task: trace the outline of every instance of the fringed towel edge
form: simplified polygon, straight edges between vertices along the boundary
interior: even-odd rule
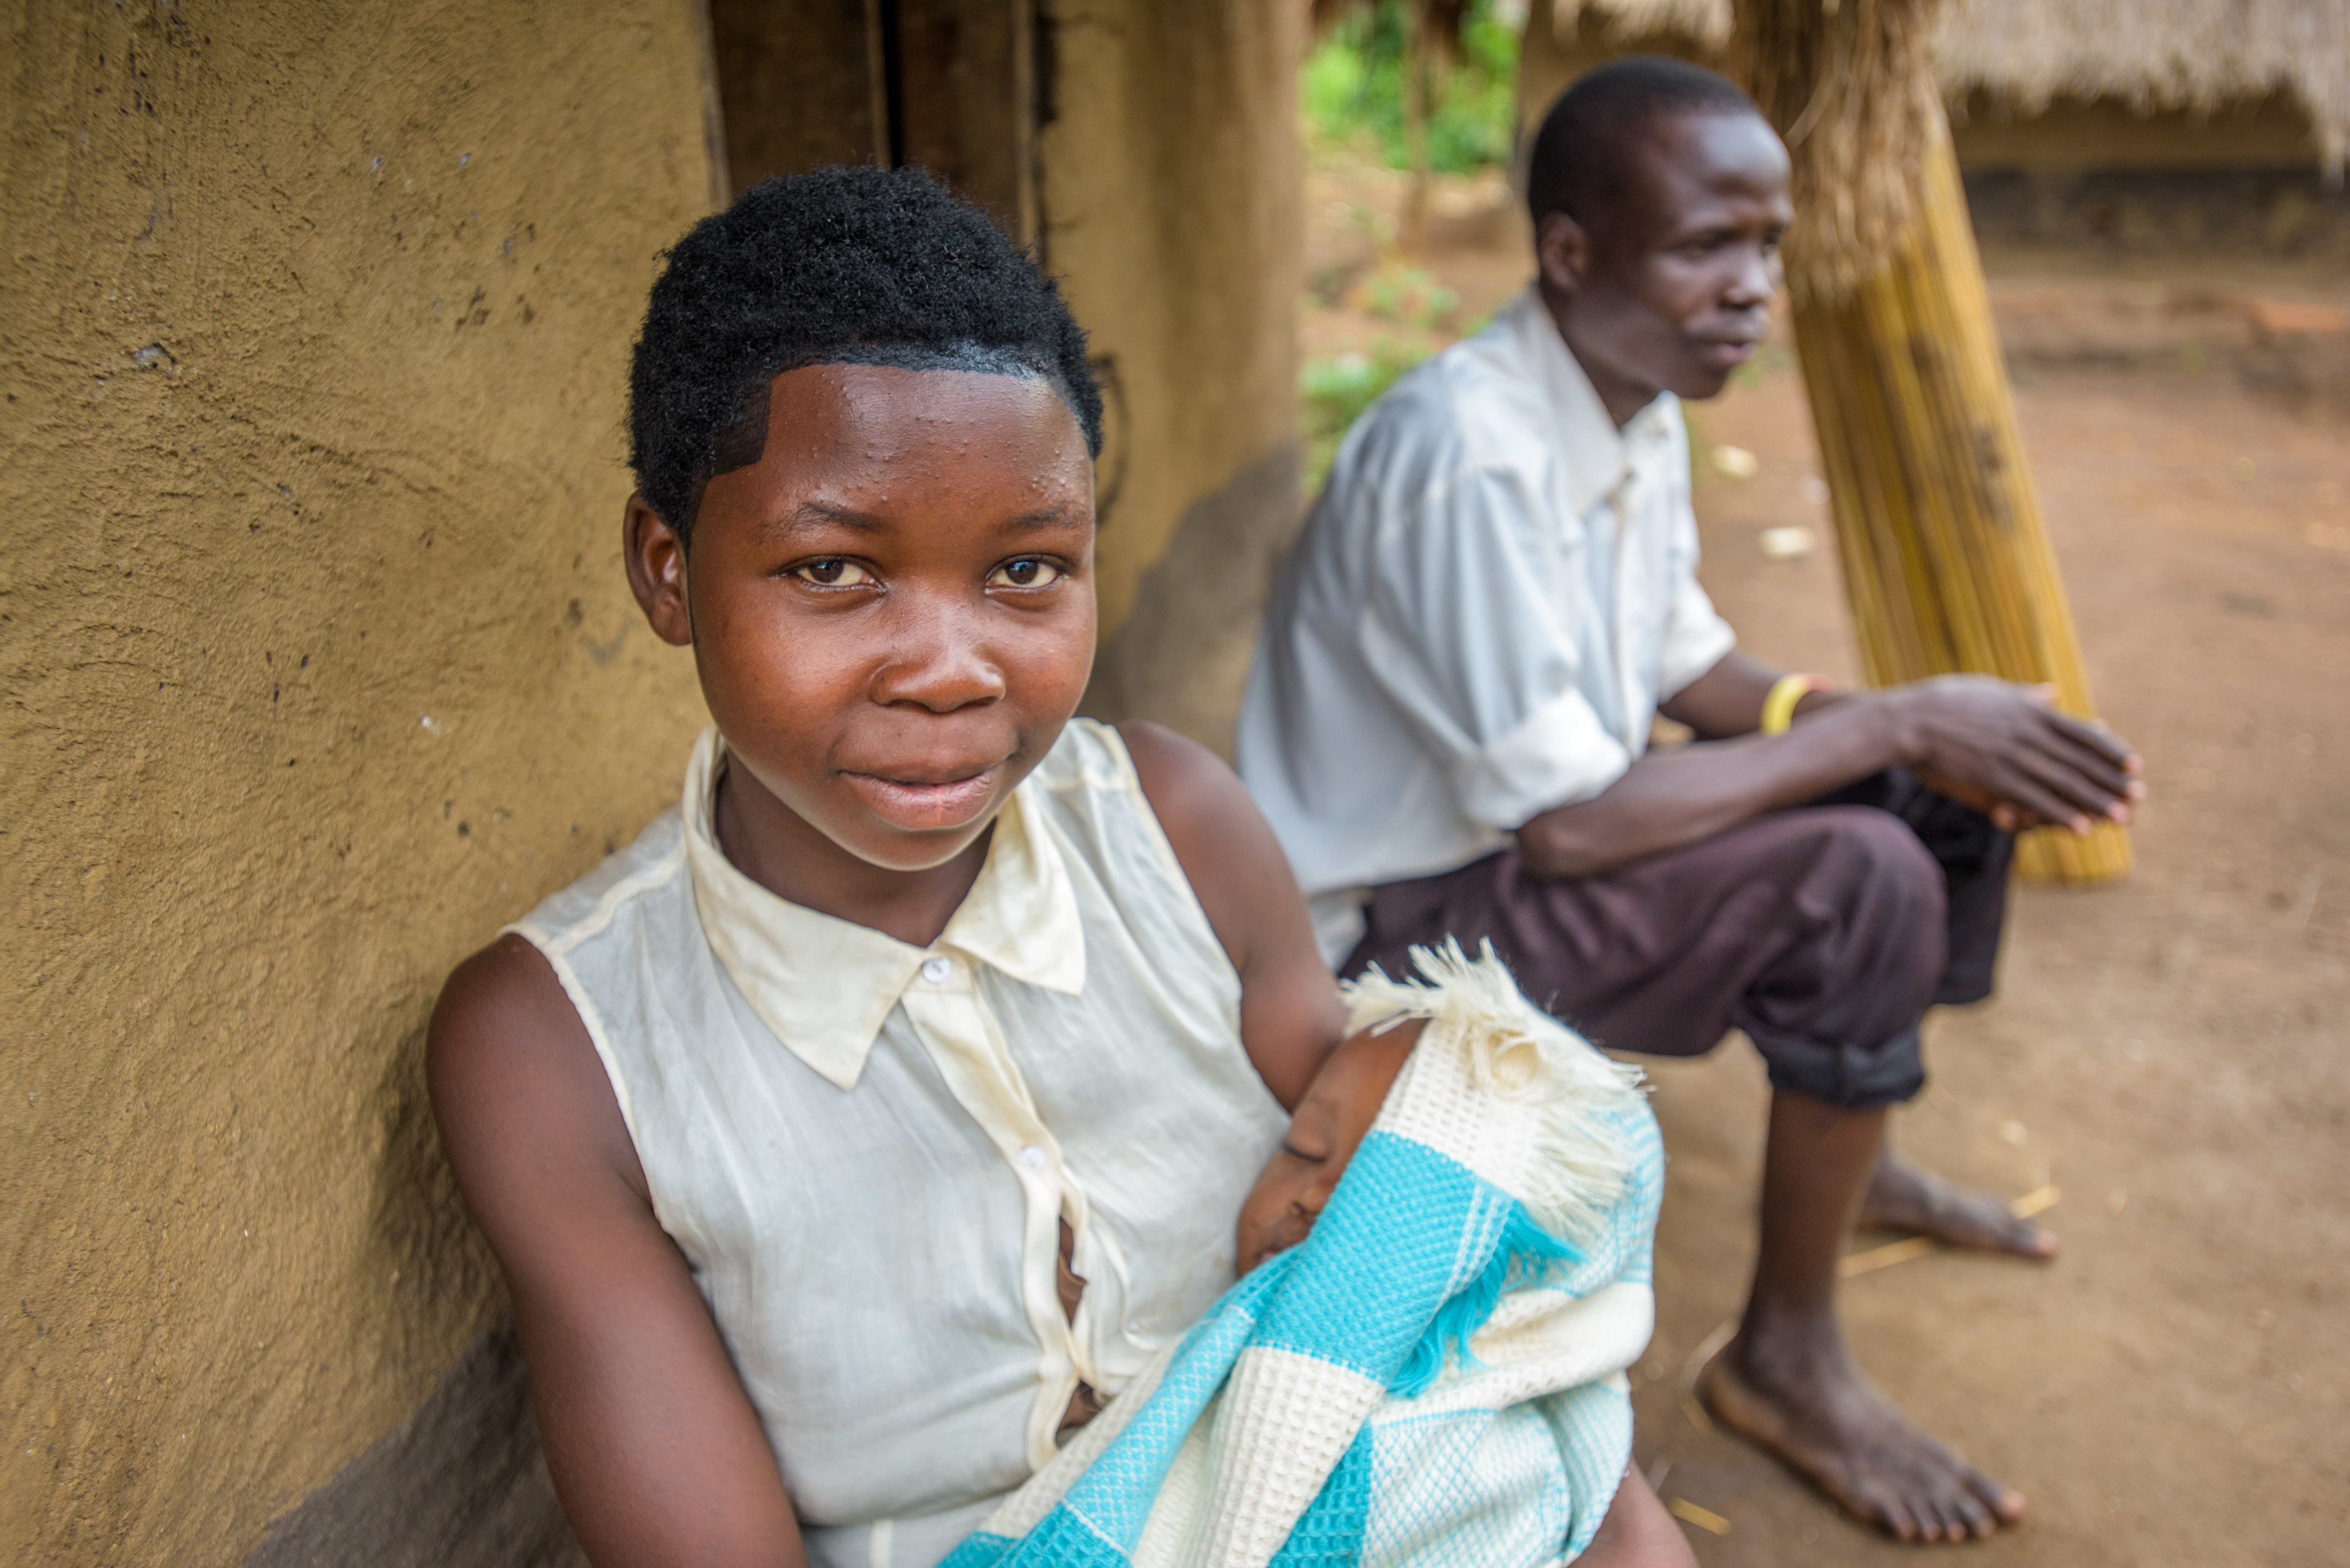
[[[1386,1028],[1416,1017],[1461,1044],[1473,1085],[1505,1098],[1536,1102],[1538,1158],[1531,1162],[1530,1190],[1513,1194],[1542,1230],[1574,1243],[1586,1241],[1605,1223],[1630,1178],[1634,1158],[1614,1121],[1640,1107],[1645,1078],[1638,1066],[1617,1063],[1529,1002],[1487,940],[1472,961],[1450,937],[1440,947],[1414,946],[1409,951],[1420,981],[1392,980],[1377,966],[1340,988],[1350,1011],[1349,1033]]]

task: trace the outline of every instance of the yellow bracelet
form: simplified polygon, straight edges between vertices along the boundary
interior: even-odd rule
[[[1783,734],[1791,728],[1797,704],[1808,693],[1830,690],[1829,682],[1819,675],[1804,673],[1790,673],[1780,678],[1771,689],[1762,707],[1758,731],[1766,737]]]

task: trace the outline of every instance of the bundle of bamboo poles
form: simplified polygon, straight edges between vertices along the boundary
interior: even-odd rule
[[[1843,574],[1869,681],[1880,687],[1962,670],[2054,686],[2062,709],[2085,717],[2094,712],[2078,643],[2021,447],[2012,398],[1928,47],[1935,0],[1735,0],[1734,56],[1746,85],[1791,147],[1796,223],[1784,247],[1797,346],[1829,487]],[[2028,833],[2018,846],[2018,870],[2027,877],[2085,885],[2125,874],[2131,861],[2126,832],[2106,822],[2082,837],[2056,828]]]

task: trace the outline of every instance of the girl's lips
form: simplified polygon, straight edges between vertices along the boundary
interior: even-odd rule
[[[1733,369],[1748,361],[1759,347],[1759,341],[1724,340],[1711,340],[1705,345],[1707,358],[1715,363]]]
[[[998,769],[992,767],[967,778],[935,784],[906,783],[853,772],[843,774],[878,815],[905,831],[934,831],[966,826],[983,812],[992,799]]]

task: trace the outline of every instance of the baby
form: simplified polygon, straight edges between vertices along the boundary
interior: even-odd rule
[[[1423,1021],[1412,1018],[1383,1032],[1356,1034],[1330,1054],[1296,1106],[1287,1133],[1243,1205],[1237,1237],[1238,1269],[1245,1276],[1267,1258],[1300,1244],[1307,1238],[1378,1116],[1422,1032]],[[1627,1468],[1596,1536],[1576,1561],[1592,1568],[1694,1568],[1695,1560],[1685,1539],[1637,1466]]]
[[[1415,955],[1428,984],[1399,984],[1375,973],[1349,987],[1350,1032],[1304,1089],[1286,1133],[1243,1203],[1235,1242],[1242,1280],[952,1557],[947,1568],[1010,1568],[1055,1561],[1072,1538],[1108,1541],[1127,1562],[1184,1560],[1253,1564],[1305,1551],[1378,1568],[1463,1562],[1504,1568],[1575,1559],[1599,1567],[1690,1568],[1689,1546],[1630,1459],[1632,1415],[1623,1371],[1645,1348],[1654,1320],[1649,1272],[1662,1152],[1638,1078],[1530,1006],[1492,954],[1472,963],[1450,946]]]
[[[1331,1053],[1295,1108],[1287,1133],[1243,1205],[1238,1229],[1237,1270],[1245,1276],[1268,1257],[1305,1241],[1377,1116],[1423,1027],[1416,1019],[1383,1032],[1360,1033]]]

